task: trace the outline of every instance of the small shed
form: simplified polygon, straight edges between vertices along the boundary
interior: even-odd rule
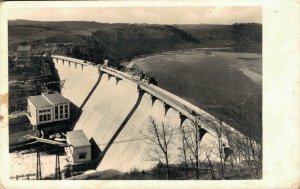
[[[67,132],[67,141],[68,147],[65,148],[68,159],[71,164],[75,164],[88,162],[91,161],[91,145],[88,139],[82,130],[77,130],[73,131]]]

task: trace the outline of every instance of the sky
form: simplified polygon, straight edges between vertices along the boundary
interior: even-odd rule
[[[138,23],[161,24],[222,24],[245,23],[262,23],[262,11],[261,7],[250,6],[246,7],[203,7],[197,6],[199,7],[105,7],[77,8],[79,7],[71,8],[13,8],[8,11],[8,20],[20,19],[44,21],[93,21],[105,23]]]

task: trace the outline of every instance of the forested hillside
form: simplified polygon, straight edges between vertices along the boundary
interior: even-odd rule
[[[191,35],[183,31],[172,26],[166,26],[152,25],[148,26],[142,25],[128,25],[117,28],[114,28],[108,31],[99,30],[95,32],[90,36],[87,37],[86,42],[80,45],[74,47],[73,51],[70,52],[73,57],[89,60],[93,62],[99,63],[103,62],[103,59],[108,59],[112,61],[119,61],[129,59],[139,55],[165,51],[179,49],[195,47],[199,46],[199,41]]]
[[[102,63],[104,59],[108,59],[114,62],[118,62],[131,59],[137,56],[153,53],[181,49],[186,49],[198,47],[229,47],[232,51],[253,52],[261,53],[262,39],[262,25],[258,24],[209,25],[205,24],[195,25],[164,25],[142,24],[131,24],[117,23],[113,24],[81,21],[46,22],[23,20],[14,20],[8,22],[9,45],[9,49],[12,53],[20,43],[27,43],[31,45],[35,54],[44,53],[46,52],[56,54],[66,55],[95,62],[96,63]],[[70,45],[58,45],[49,47],[48,43],[67,43]]]
[[[253,23],[246,24],[240,23],[242,24],[224,25],[177,25],[177,27],[185,31],[198,39],[202,44],[200,45],[207,47],[231,47],[235,51],[250,52],[254,52],[261,53],[262,49],[262,25]]]

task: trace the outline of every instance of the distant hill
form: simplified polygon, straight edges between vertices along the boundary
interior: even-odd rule
[[[81,38],[90,35],[94,32],[101,29],[108,30],[115,27],[120,27],[122,24],[104,24],[95,22],[77,21],[64,21],[58,22],[50,21],[44,22],[40,21],[20,20],[9,20],[8,25],[9,49],[14,49],[16,46],[18,44],[25,41],[28,43],[33,43],[33,45],[42,45],[47,42],[56,42],[59,38],[63,40],[63,42],[68,42],[76,44],[80,44],[83,42]]]
[[[261,53],[262,49],[262,25],[254,23],[246,23],[248,24],[240,23],[242,24],[224,25],[210,25],[206,24],[200,25],[176,25],[176,27],[185,31],[201,41],[203,46],[210,47],[232,47],[235,51],[239,51],[254,52]]]
[[[113,28],[107,31],[105,30],[99,30],[95,32],[90,36],[87,37],[86,43],[75,47],[70,55],[72,55],[77,58],[80,58],[92,61],[98,63],[103,61],[103,59],[108,59],[112,61],[119,61],[133,58],[140,55],[171,50],[186,48],[196,47],[200,44],[198,39],[187,33],[179,29],[172,26],[156,25],[124,25],[124,26]]]
[[[113,23],[115,24],[81,21],[61,21],[57,22],[53,21],[41,22],[43,21],[17,20],[13,20],[8,22],[9,46],[10,51],[15,50],[18,44],[26,42],[32,45],[34,52],[46,52],[60,54],[88,60],[99,63],[106,59],[114,61],[128,60],[140,55],[179,49],[185,49],[199,47],[231,47],[234,51],[255,52],[261,53],[262,33],[262,26],[258,24],[211,25],[207,24],[195,25],[165,25],[143,24],[135,24]],[[48,43],[71,43],[71,46],[50,48],[45,45]]]

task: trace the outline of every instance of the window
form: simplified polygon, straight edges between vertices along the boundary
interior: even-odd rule
[[[60,105],[60,119],[63,119],[64,118],[63,109],[63,105]]]
[[[65,105],[65,113],[68,113],[68,105]]]
[[[43,110],[39,110],[39,113],[48,113],[52,111],[49,109],[45,109]]]
[[[68,118],[68,105],[66,105],[64,106],[65,110],[64,108],[65,112],[65,118]]]
[[[79,157],[79,159],[85,159],[86,157],[86,152],[84,153],[78,153]]]
[[[55,119],[58,119],[58,106],[55,106]]]
[[[38,111],[39,113],[39,122],[46,122],[51,120],[51,109],[47,108],[49,109],[40,110]]]

